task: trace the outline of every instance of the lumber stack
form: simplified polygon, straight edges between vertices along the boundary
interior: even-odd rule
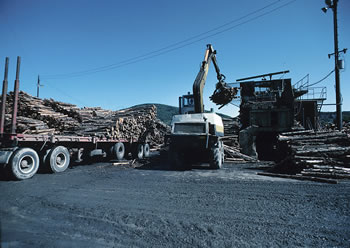
[[[95,136],[108,139],[123,139],[135,141],[150,142],[151,145],[162,144],[166,133],[169,132],[169,127],[157,119],[157,108],[153,105],[143,105],[138,107],[134,107],[117,111],[105,110],[99,107],[89,107],[80,108],[73,104],[56,101],[53,99],[40,99],[21,91],[19,94],[19,99],[17,125],[17,133],[40,134],[56,134],[67,135],[90,136]],[[7,97],[6,110],[5,131],[10,132],[13,95],[11,91]]]
[[[349,136],[346,132],[332,131],[325,131],[317,132],[310,130],[303,130],[305,131],[290,132],[279,134],[278,141],[279,152],[284,154],[285,159],[281,161],[277,164],[276,169],[281,170],[285,172],[310,176],[314,176],[334,178],[338,178],[344,174],[350,175],[350,141]]]

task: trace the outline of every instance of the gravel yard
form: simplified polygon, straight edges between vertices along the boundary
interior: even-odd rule
[[[344,180],[335,185],[322,183],[265,177],[256,175],[261,169],[258,164],[252,163],[240,164],[225,163],[224,168],[220,170],[209,170],[205,167],[196,167],[188,171],[171,171],[160,163],[146,165],[136,169],[129,166],[114,165],[110,163],[94,163],[96,164],[76,166],[61,174],[36,174],[33,179],[22,181],[0,181],[1,247],[250,247],[254,246],[265,247],[350,247],[350,181]]]

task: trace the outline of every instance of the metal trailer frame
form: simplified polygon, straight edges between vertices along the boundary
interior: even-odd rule
[[[133,158],[141,159],[149,156],[150,148],[146,142],[133,139],[109,139],[90,136],[51,135],[29,134],[20,134],[16,133],[18,103],[20,58],[21,57],[17,57],[17,67],[14,94],[13,108],[10,133],[4,133],[5,115],[5,111],[8,83],[7,79],[8,75],[8,67],[9,59],[6,57],[5,66],[5,75],[3,83],[0,111],[0,164],[3,170],[9,171],[15,179],[21,180],[30,178],[34,176],[40,167],[44,166],[53,173],[65,171],[68,167],[72,158],[77,161],[87,160],[95,156],[107,157],[111,159],[121,160],[131,151]]]

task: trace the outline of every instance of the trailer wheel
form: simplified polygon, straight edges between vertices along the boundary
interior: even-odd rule
[[[146,143],[145,145],[144,143],[143,150],[143,155],[146,159],[147,158],[150,156],[150,147],[148,143]]]
[[[138,144],[136,146],[135,145],[132,153],[133,157],[133,158],[138,159],[142,159],[144,155],[144,148],[142,144],[140,143]]]
[[[58,146],[51,149],[45,161],[47,166],[50,170],[51,172],[56,173],[63,172],[68,168],[70,161],[70,156],[69,152],[67,148],[63,146]]]
[[[123,143],[119,142],[117,143],[111,147],[111,151],[112,159],[122,160],[124,158],[125,152],[125,147]]]
[[[211,151],[210,158],[210,167],[213,169],[221,169],[222,167],[222,153],[220,149],[221,148],[215,148]]]
[[[30,148],[21,148],[17,150],[16,150],[13,155],[9,163],[11,171],[13,175],[16,179],[21,180],[28,179],[34,176],[38,170],[39,166],[39,157],[36,151]]]

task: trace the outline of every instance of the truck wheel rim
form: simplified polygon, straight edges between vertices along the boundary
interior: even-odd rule
[[[57,167],[61,167],[60,168],[64,167],[65,164],[67,159],[66,158],[65,154],[61,153],[57,155],[56,158],[56,163]]]
[[[34,169],[35,162],[33,158],[34,157],[28,156],[24,156],[24,157],[20,159],[19,164],[19,169],[21,172],[22,173],[27,174],[31,173]]]

